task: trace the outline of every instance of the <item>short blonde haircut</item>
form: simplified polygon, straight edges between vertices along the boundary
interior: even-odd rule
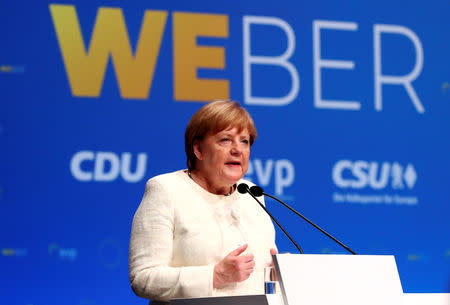
[[[239,133],[246,128],[248,130],[250,137],[250,145],[253,144],[257,136],[257,132],[253,120],[247,111],[234,101],[215,101],[207,104],[200,108],[191,118],[186,128],[185,135],[185,150],[187,158],[187,165],[189,170],[194,170],[197,158],[194,152],[194,142],[198,140],[202,141],[204,137],[209,134],[215,134],[221,131],[231,128],[237,128]]]

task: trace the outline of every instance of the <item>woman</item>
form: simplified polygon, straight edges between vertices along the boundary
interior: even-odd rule
[[[161,175],[148,180],[142,201],[133,219],[129,257],[129,272],[132,289],[139,296],[159,301],[167,301],[173,298],[181,298],[232,295],[264,294],[264,267],[271,264],[271,255],[276,253],[274,228],[269,217],[248,194],[241,194],[236,191],[236,187],[240,182],[250,183],[242,179],[248,168],[250,148],[257,136],[253,121],[248,113],[235,102],[219,101],[207,104],[194,114],[186,128],[185,137],[185,145],[188,169]]]

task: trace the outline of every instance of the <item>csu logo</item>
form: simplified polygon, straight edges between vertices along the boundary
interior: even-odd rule
[[[344,188],[361,189],[367,187],[378,190],[386,188],[389,184],[394,189],[412,189],[416,183],[417,175],[413,165],[409,163],[407,165],[403,165],[398,162],[369,162],[360,160],[356,161],[344,160],[339,160],[334,166],[332,172],[332,178],[336,186],[340,188]]]
[[[125,152],[120,155],[112,152],[102,152],[80,151],[73,156],[70,163],[70,169],[73,176],[80,181],[99,181],[106,182],[116,180],[119,175],[127,182],[139,182],[144,176],[146,171],[147,155],[144,153],[139,153],[134,159],[131,153]],[[136,160],[136,165],[132,165],[132,159]],[[132,170],[134,167],[134,173]]]

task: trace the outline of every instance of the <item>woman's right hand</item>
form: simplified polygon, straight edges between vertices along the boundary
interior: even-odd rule
[[[254,259],[254,254],[249,254],[241,255],[247,248],[249,244],[246,244],[242,246],[231,252],[214,267],[213,284],[213,288],[221,288],[230,283],[237,282],[241,282],[249,278],[250,274],[253,272],[255,264]]]

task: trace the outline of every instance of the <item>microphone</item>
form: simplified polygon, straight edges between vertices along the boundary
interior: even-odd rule
[[[242,194],[244,194],[249,190],[249,186],[245,183],[242,183],[238,185],[237,188],[238,192]]]
[[[259,197],[263,195],[263,193],[264,193],[262,188],[258,186],[254,185],[255,186],[250,187],[250,191],[257,197]]]
[[[249,187],[246,183],[242,183],[238,185],[237,189],[239,193],[243,194],[247,193],[251,195],[271,218],[294,245],[298,250],[300,254],[303,254],[303,251],[297,243],[295,242],[274,217],[265,207],[265,206],[255,197],[259,195],[254,195]],[[260,187],[261,191],[262,193],[262,189]]]
[[[259,197],[263,195],[267,196],[279,202],[291,211],[306,221],[317,229],[335,242],[352,254],[356,255],[357,254],[348,247],[339,241],[331,235],[304,216],[288,205],[279,199],[264,192],[262,188],[258,186],[254,186],[250,187],[249,192],[251,192],[254,196]]]

